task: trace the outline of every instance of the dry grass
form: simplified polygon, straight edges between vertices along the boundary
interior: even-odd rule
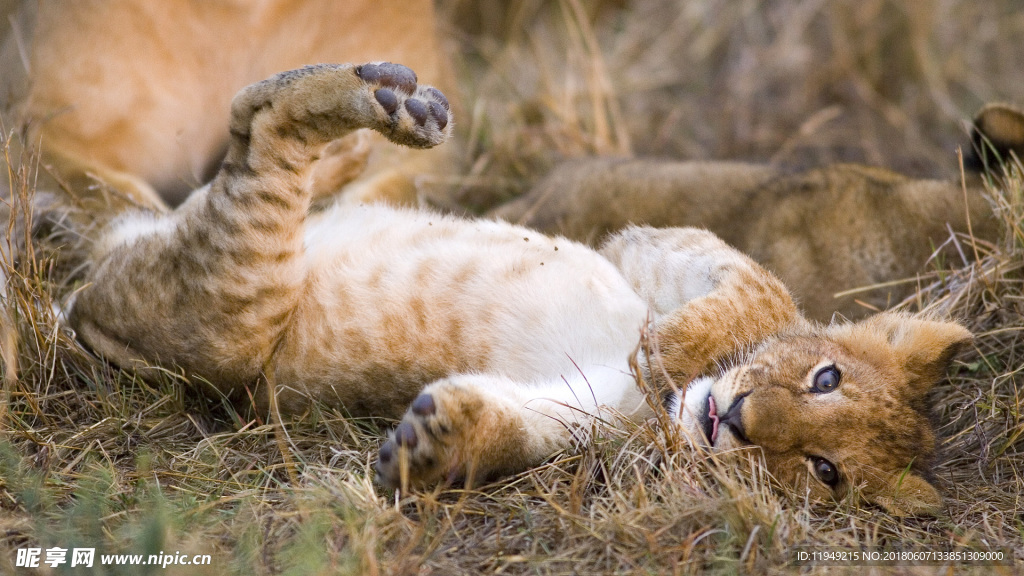
[[[938,518],[897,519],[873,507],[811,503],[773,489],[753,453],[713,459],[677,447],[658,425],[611,422],[597,426],[590,441],[525,474],[473,490],[443,490],[397,499],[373,486],[371,470],[382,422],[352,421],[326,405],[286,423],[280,435],[272,424],[246,420],[224,403],[199,394],[173,375],[146,383],[96,361],[54,322],[52,299],[66,292],[66,268],[35,257],[0,263],[8,277],[0,310],[0,357],[4,399],[0,407],[0,572],[11,573],[15,549],[31,545],[95,546],[104,551],[211,553],[214,564],[204,571],[169,567],[168,573],[516,574],[753,572],[791,572],[795,546],[912,546],[924,549],[1005,547],[1024,562],[1024,403],[1020,391],[1024,318],[1024,179],[1015,171],[990,188],[1007,234],[996,246],[957,240],[977,264],[947,263],[906,307],[941,310],[965,321],[979,337],[934,395],[945,455],[937,472],[948,506]],[[585,154],[652,154],[681,157],[773,160],[800,165],[836,160],[862,160],[927,175],[956,175],[955,145],[962,134],[956,121],[993,97],[1024,103],[1024,88],[1014,67],[1024,57],[1024,18],[1006,2],[737,2],[677,3],[659,0],[633,4],[529,1],[513,3],[449,0],[452,35],[460,49],[466,118],[460,121],[469,173],[456,200],[479,209],[521,190],[559,158]],[[32,161],[10,158],[15,216],[32,193]]]

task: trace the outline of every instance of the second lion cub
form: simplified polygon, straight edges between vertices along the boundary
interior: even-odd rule
[[[831,164],[796,172],[776,166],[723,161],[678,161],[647,159],[583,159],[561,164],[525,195],[494,210],[495,216],[542,231],[596,244],[610,233],[632,224],[661,227],[698,226],[712,231],[778,275],[797,296],[803,310],[813,318],[827,320],[837,312],[851,319],[867,316],[870,308],[885,309],[913,294],[918,283],[914,281],[936,254],[959,263],[971,249],[950,241],[951,233],[970,234],[984,243],[997,240],[1002,230],[986,189],[986,181],[999,183],[1002,173],[1000,159],[1010,164],[1024,156],[1024,113],[1010,105],[990,103],[981,109],[972,122],[972,146],[965,151],[965,182],[912,178],[883,168],[854,164]],[[872,290],[846,292],[874,285]]]
[[[312,400],[337,405],[352,414],[403,418],[380,452],[377,474],[386,486],[417,485],[515,472],[539,463],[571,442],[573,426],[609,408],[640,419],[654,414],[628,368],[643,328],[653,329],[661,366],[643,371],[659,387],[665,373],[678,383],[695,379],[684,397],[669,394],[669,404],[692,439],[718,451],[751,444],[760,448],[775,477],[821,498],[858,492],[897,513],[934,512],[942,500],[927,478],[935,440],[923,399],[970,334],[958,325],[887,313],[857,324],[817,325],[802,318],[786,289],[774,276],[708,232],[691,229],[630,228],[614,236],[600,251],[506,223],[462,219],[380,205],[342,205],[311,215],[310,166],[323,144],[360,128],[373,128],[398,144],[429,148],[447,139],[451,123],[446,98],[435,89],[419,85],[411,69],[392,64],[314,66],[282,73],[242,90],[231,104],[231,140],[225,161],[213,181],[171,214],[138,213],[116,221],[96,246],[95,263],[70,312],[70,322],[86,345],[121,366],[143,370],[154,363],[203,377],[236,399],[253,389],[258,402],[296,413]]]

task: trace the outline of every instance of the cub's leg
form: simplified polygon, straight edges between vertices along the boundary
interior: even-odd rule
[[[798,322],[804,322],[786,287],[772,274],[710,232],[692,228],[668,228],[630,227],[612,236],[601,248],[600,253],[615,264],[641,297],[647,301],[655,317],[654,330],[641,359],[642,366],[649,352],[654,363],[649,375],[658,384],[667,376],[680,387],[694,377],[715,367],[716,363]]]
[[[600,415],[604,406],[613,406],[624,412],[646,410],[645,400],[626,368],[616,370],[595,368],[587,369],[587,376],[560,378],[547,383],[523,383],[493,375],[466,375],[449,377],[427,386],[413,402],[400,423],[381,448],[376,468],[378,481],[387,487],[426,486],[462,478],[469,483],[495,476],[516,473],[541,463],[559,450],[569,447],[575,434],[585,434],[593,418]]]
[[[568,435],[563,424],[524,409],[524,400],[511,393],[511,384],[494,377],[492,382],[481,382],[489,377],[463,376],[445,379],[430,385],[413,401],[406,415],[381,449],[376,467],[378,481],[387,487],[428,486],[462,477],[469,483],[492,475],[514,473],[542,461],[567,443]]]
[[[149,215],[125,218],[97,244],[96,265],[74,304],[69,319],[81,338],[98,352],[124,367],[142,362],[181,367],[231,391],[254,381],[269,359],[301,294],[305,275],[303,260],[303,223],[312,198],[310,182],[313,162],[324,145],[363,127],[377,130],[396,143],[423,148],[440,144],[450,132],[446,99],[434,88],[417,86],[415,73],[395,64],[319,65],[282,73],[243,89],[232,101],[230,127],[231,141],[223,165],[212,182],[169,216]]]

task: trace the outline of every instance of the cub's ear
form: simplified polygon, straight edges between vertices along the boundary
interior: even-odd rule
[[[870,501],[881,506],[889,513],[894,516],[934,516],[940,511],[942,504],[942,498],[932,484],[919,475],[907,472],[908,473],[894,475],[886,482],[886,486],[874,494],[866,493],[865,497]]]
[[[1024,112],[1008,104],[990,103],[980,109],[972,122],[971,137],[973,152],[969,160],[973,168],[980,170],[990,169],[998,166],[1000,162],[1009,162],[1014,154],[1018,160],[1024,161]]]
[[[900,313],[880,313],[862,322],[862,326],[875,330],[883,334],[887,340],[895,360],[905,371],[907,378],[907,389],[912,397],[923,395],[943,377],[952,358],[966,345],[972,341],[973,337],[970,331],[955,322],[937,321],[921,319]]]

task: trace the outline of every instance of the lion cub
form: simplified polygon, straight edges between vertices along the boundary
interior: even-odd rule
[[[842,497],[854,489],[896,513],[931,513],[942,501],[927,479],[934,443],[924,397],[970,334],[959,325],[885,313],[860,324],[815,325],[802,317],[781,281],[710,233],[693,229],[630,228],[612,237],[599,252],[578,243],[508,224],[374,205],[343,204],[311,214],[310,173],[316,153],[326,143],[361,128],[373,128],[400,145],[429,148],[446,140],[452,125],[447,103],[439,90],[419,85],[413,71],[395,64],[317,65],[279,74],[242,90],[231,103],[231,140],[225,161],[213,181],[171,214],[138,213],[120,218],[96,245],[96,263],[70,310],[70,323],[86,346],[121,366],[143,370],[154,363],[208,379],[226,394],[242,400],[250,390],[262,405],[296,413],[313,400],[338,406],[350,413],[403,419],[381,448],[376,474],[386,486],[423,485],[464,477],[470,480],[523,470],[570,445],[574,428],[610,408],[632,418],[654,415],[629,369],[642,329],[652,330],[659,370],[642,369],[693,385],[669,401],[692,440],[718,451],[751,444],[760,447],[772,472],[782,481],[821,496]]]

